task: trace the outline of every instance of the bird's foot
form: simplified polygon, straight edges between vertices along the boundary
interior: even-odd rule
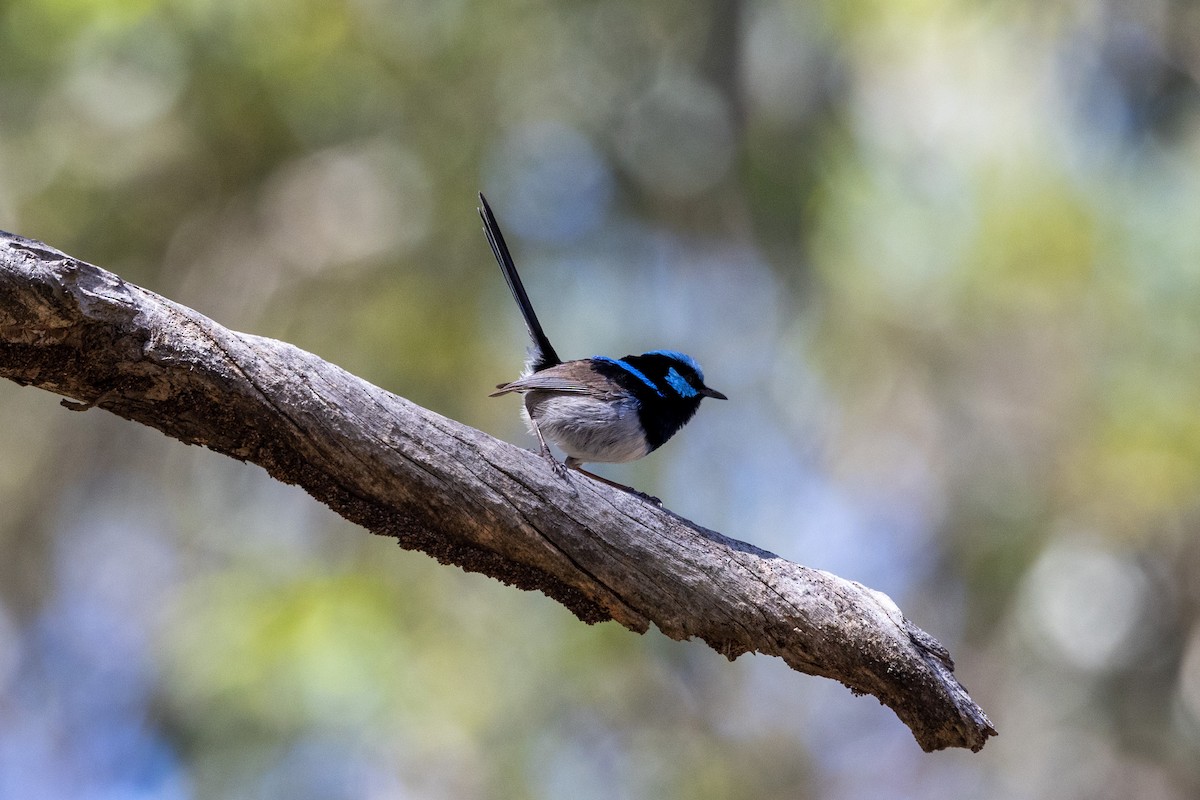
[[[556,475],[564,479],[568,479],[568,467],[563,463],[558,461],[553,455],[547,446],[543,445],[541,451],[541,455],[548,461]]]

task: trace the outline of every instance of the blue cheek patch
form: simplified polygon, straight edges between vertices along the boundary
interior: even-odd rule
[[[637,378],[652,390],[660,397],[664,396],[659,388],[642,372],[627,362],[603,356],[594,356],[592,360],[612,364],[622,369]],[[682,376],[675,375],[682,381]]]
[[[703,380],[703,373],[698,363],[691,357],[683,353],[672,350],[655,350],[647,353],[644,355],[659,355],[685,364],[694,370],[702,382]]]
[[[697,390],[689,384],[685,378],[673,367],[668,372],[666,376],[667,381],[674,391],[682,397],[687,398],[695,397],[699,394]]]

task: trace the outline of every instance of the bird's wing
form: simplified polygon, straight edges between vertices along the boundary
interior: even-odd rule
[[[512,392],[544,391],[564,394],[583,395],[608,398],[621,388],[596,372],[589,360],[577,360],[556,365],[531,374],[512,382],[500,385],[491,397]]]
[[[550,374],[543,371],[528,376],[509,383],[499,385],[496,391],[488,396],[497,396],[512,392],[525,392],[535,390],[548,391],[571,394],[594,394],[594,390],[568,377]]]

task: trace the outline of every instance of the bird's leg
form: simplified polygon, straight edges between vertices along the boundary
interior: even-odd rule
[[[572,457],[567,457],[565,467],[574,470],[594,480],[614,488],[636,496],[648,502],[652,503],[661,507],[663,502],[660,499],[637,490],[631,487],[605,478],[582,468],[582,463]]]
[[[553,468],[556,474],[563,478],[567,478],[567,467],[555,458],[549,448],[540,430],[535,418],[531,414],[529,417],[532,427],[540,443],[540,451],[543,457],[549,461]]]

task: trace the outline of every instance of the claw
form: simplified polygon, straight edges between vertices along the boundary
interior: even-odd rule
[[[554,472],[560,477],[566,479],[568,476],[568,468],[561,462],[554,458],[550,452],[547,450],[543,452],[552,466]]]

